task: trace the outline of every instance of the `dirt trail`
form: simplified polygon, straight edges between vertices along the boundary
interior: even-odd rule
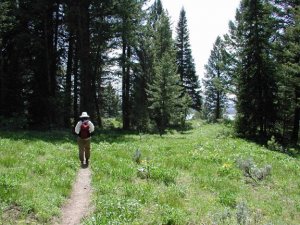
[[[92,191],[91,184],[91,172],[89,168],[81,168],[78,173],[75,184],[73,185],[73,189],[70,198],[62,209],[62,215],[59,222],[55,224],[66,225],[76,225],[80,224],[80,220],[90,212],[91,212],[91,195]]]

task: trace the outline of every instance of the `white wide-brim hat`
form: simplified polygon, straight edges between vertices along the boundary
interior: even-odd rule
[[[82,112],[82,115],[81,113],[80,118],[88,118],[90,116],[86,113],[88,112]]]

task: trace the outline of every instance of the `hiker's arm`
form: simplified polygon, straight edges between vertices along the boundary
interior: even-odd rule
[[[79,134],[80,131],[81,121],[79,121],[76,126],[75,129],[75,133],[78,134]]]
[[[90,120],[89,123],[89,131],[91,134],[94,130],[94,126],[92,122]]]

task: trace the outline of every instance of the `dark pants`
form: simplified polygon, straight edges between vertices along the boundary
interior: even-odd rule
[[[85,161],[89,160],[90,156],[90,148],[91,138],[83,139],[82,139],[79,137],[78,136],[77,143],[78,141],[79,151],[79,158],[82,164],[84,162],[84,158],[87,160]]]

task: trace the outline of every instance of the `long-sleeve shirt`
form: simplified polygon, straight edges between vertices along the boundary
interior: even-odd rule
[[[80,128],[82,124],[84,121],[79,121],[76,126],[75,129],[75,133],[78,134],[80,133]],[[89,132],[92,133],[94,130],[94,126],[92,122],[90,121],[88,121],[89,128]]]

